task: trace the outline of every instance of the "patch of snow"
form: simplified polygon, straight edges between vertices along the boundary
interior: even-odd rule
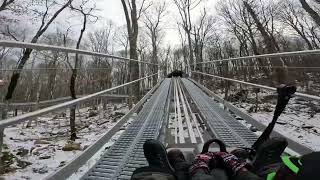
[[[69,113],[65,111],[65,115],[57,114],[49,114],[45,116],[37,118],[37,122],[34,121],[31,128],[26,128],[26,123],[6,128],[4,132],[4,144],[8,147],[3,149],[10,152],[20,159],[31,163],[33,164],[23,169],[19,168],[15,163],[10,166],[18,168],[13,172],[8,173],[0,177],[9,180],[36,179],[34,180],[42,179],[67,163],[80,154],[83,151],[62,151],[62,149],[68,141],[69,135],[69,124],[68,117]],[[119,116],[112,116],[113,110],[113,105],[108,104],[106,110],[102,112],[103,116],[98,115],[93,117],[88,116],[90,108],[82,108],[77,111],[76,125],[78,130],[77,135],[80,138],[76,140],[76,143],[80,143],[82,149],[90,145],[101,137],[115,125],[120,118]],[[118,109],[117,112],[128,113],[128,108],[122,104],[117,104]],[[115,140],[120,136],[121,132],[119,132],[103,147],[106,148],[112,145]],[[28,150],[28,154],[22,157],[17,155],[18,149],[22,148]],[[86,164],[88,167],[94,164],[94,161],[90,161]],[[44,142],[44,144],[37,144],[35,140],[40,140]],[[98,153],[93,159],[101,156]]]
[[[310,112],[310,108],[309,103],[304,101],[297,103],[296,97],[289,101],[289,104],[286,109],[279,118],[278,122],[275,127],[275,131],[285,136],[316,151],[320,151],[320,140],[319,142],[320,134],[320,113],[316,114],[311,117]],[[249,113],[252,117],[267,126],[271,121],[273,116],[273,112],[264,112],[260,111],[256,113]],[[232,103],[244,112],[248,113],[251,106],[254,106],[249,103]],[[274,111],[275,105],[267,103],[260,103],[259,106],[261,107],[265,106],[269,106]],[[248,127],[246,123],[239,121],[243,124]]]

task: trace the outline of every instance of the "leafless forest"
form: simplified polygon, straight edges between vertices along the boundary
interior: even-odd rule
[[[259,93],[254,89],[249,89],[241,85],[194,73],[196,71],[258,84],[276,87],[280,84],[296,84],[299,92],[319,96],[320,92],[320,53],[312,55],[288,56],[281,58],[261,58],[253,57],[259,55],[286,52],[317,50],[320,46],[320,0],[219,0],[213,5],[207,0],[107,0],[111,1],[119,1],[123,23],[118,22],[111,18],[101,16],[106,9],[112,9],[112,4],[104,3],[107,7],[100,7],[97,0],[0,0],[0,40],[43,44],[89,51],[123,57],[159,65],[146,64],[133,61],[124,61],[113,58],[64,53],[55,51],[40,51],[28,48],[24,49],[0,47],[0,120],[24,113],[35,111],[42,108],[41,102],[62,99],[74,99],[126,83],[150,75],[158,73],[158,75],[130,86],[118,89],[111,93],[121,95],[129,95],[128,101],[121,108],[131,107],[160,80],[176,69],[184,72],[229,100],[244,90],[253,96]],[[66,125],[70,130],[67,135],[71,141],[75,141],[79,127],[77,116],[82,113],[75,106],[68,110],[69,115],[64,115],[69,121]],[[226,59],[247,56],[254,56],[246,60],[222,61]],[[93,109],[101,103],[97,100],[86,107]],[[32,105],[15,107],[9,105],[19,103],[32,103]],[[316,114],[320,109],[310,102]],[[31,119],[26,127],[32,126]],[[110,113],[113,107],[109,106]],[[216,61],[211,63],[203,62]]]
[[[174,69],[189,70],[199,70],[216,74],[226,77],[233,77],[247,81],[273,85],[272,79],[283,82],[294,80],[306,91],[310,93],[318,93],[319,67],[318,56],[289,57],[281,59],[254,59],[247,61],[234,61],[226,63],[221,62],[205,66],[199,65],[195,66],[194,63],[245,56],[282,52],[318,49],[320,43],[319,30],[320,20],[319,11],[320,3],[316,0],[307,1],[303,0],[241,1],[235,0],[219,1],[215,7],[207,7],[205,1],[179,0],[156,2],[146,0],[134,1],[121,0],[127,24],[118,24],[110,20],[103,20],[96,14],[100,11],[93,0],[82,0],[56,1],[52,0],[40,1],[4,0],[1,5],[1,39],[69,47],[122,56],[161,64],[162,76]],[[8,48],[1,48],[1,69],[0,78],[3,82],[1,88],[2,101],[17,102],[34,102],[62,97],[88,94],[141,77],[159,71],[159,67],[153,67],[103,58],[76,55],[75,56],[57,52],[12,49]],[[163,41],[166,35],[166,24],[170,16],[176,16],[176,28],[180,36],[180,45],[168,45]],[[138,86],[133,91],[138,98],[144,88],[155,84],[156,78],[152,82]],[[94,24],[104,22],[100,28],[91,28]],[[168,7],[174,8],[178,13],[174,15],[170,12]],[[68,22],[64,22],[63,16],[68,16],[73,15]],[[120,93],[128,93],[124,88]],[[71,20],[78,21],[76,25]],[[24,26],[29,23],[33,26]]]

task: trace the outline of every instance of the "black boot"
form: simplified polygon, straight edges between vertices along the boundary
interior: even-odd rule
[[[175,180],[177,179],[174,174],[174,170],[171,166],[168,159],[167,152],[165,148],[162,144],[162,143],[156,140],[147,140],[144,144],[143,146],[144,152],[145,157],[148,162],[149,166],[145,167],[142,167],[135,170],[132,175],[131,180],[136,180],[155,179],[171,180]]]
[[[281,156],[288,145],[287,139],[283,138],[272,138],[261,145],[258,150],[254,161],[253,162],[253,167],[255,172],[262,176],[269,173],[269,171],[276,171],[278,167],[281,163],[282,161]]]
[[[188,180],[190,176],[189,173],[189,169],[191,165],[191,164],[187,162],[182,152],[178,149],[173,149],[168,152],[168,158],[171,165],[174,169],[175,171],[175,175],[177,180]]]
[[[166,169],[172,172],[174,172],[174,170],[170,164],[168,158],[167,152],[165,148],[162,143],[156,140],[147,140],[144,144],[143,146],[145,158],[146,158],[150,167],[158,167]]]
[[[169,151],[168,154],[168,159],[170,163],[173,168],[179,163],[182,162],[186,162],[186,160],[182,152],[178,149],[173,149]]]

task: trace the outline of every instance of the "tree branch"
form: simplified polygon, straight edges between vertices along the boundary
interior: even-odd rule
[[[16,0],[4,0],[0,7],[0,12],[8,9],[7,6],[8,6],[14,2]]]

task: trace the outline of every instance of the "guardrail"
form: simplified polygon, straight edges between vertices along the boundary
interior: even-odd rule
[[[56,104],[61,103],[72,100],[72,98],[70,97],[60,97],[62,98],[57,98],[55,99],[42,101],[36,102],[22,102],[6,104],[7,103],[0,103],[0,107],[3,106],[1,107],[17,108],[37,106],[41,107],[46,106],[52,105]],[[109,99],[126,99],[130,97],[128,95],[112,94],[104,94],[106,95],[101,95],[101,97]],[[80,95],[76,97],[78,98],[88,96],[86,95]]]
[[[81,167],[97,152],[111,139],[113,135],[119,131],[122,126],[126,123],[133,113],[137,112],[152,94],[160,85],[162,81],[158,81],[160,82],[155,86],[137,103],[126,115],[122,117],[116,125],[106,133],[105,134],[82,153],[76,157],[67,164],[59,169],[55,172],[49,175],[46,179],[49,180],[66,179],[69,177],[74,173]]]
[[[189,79],[205,92],[212,97],[218,102],[224,105],[225,108],[224,109],[232,112],[260,130],[261,131],[263,131],[267,126],[259,122],[253,118],[249,115],[239,109],[230,103],[225,100],[221,97],[217,95],[213,92],[201,84],[192,79]],[[287,139],[289,146],[290,149],[301,155],[307,154],[313,152],[313,150],[296,142],[296,141],[289,139],[291,138],[286,137],[279,133],[275,131],[273,131],[271,135],[273,137],[282,137]]]
[[[225,59],[210,61],[205,62],[197,63],[192,64],[192,66],[195,66],[199,64],[204,64],[213,63],[229,61],[242,60],[248,60],[258,58],[274,58],[279,57],[277,58],[285,57],[296,56],[309,55],[313,55],[320,54],[320,50],[306,50],[304,51],[298,51],[290,52],[276,53],[270,54],[256,55],[250,56],[240,57]]]
[[[210,74],[200,72],[196,71],[192,71],[192,73],[200,74],[203,75],[213,77],[215,78],[224,80],[238,83],[246,85],[263,89],[273,91],[277,91],[277,89],[272,87],[256,84],[243,81],[223,77]],[[303,98],[309,100],[311,100],[320,101],[320,97],[318,96],[310,95],[302,93],[298,93],[297,91],[294,96]]]
[[[156,66],[160,66],[161,65],[142,61],[126,58],[112,55],[101,53],[84,50],[69,48],[56,46],[41,44],[30,43],[13,41],[5,41],[1,40],[0,42],[0,46],[4,47],[19,48],[26,48],[38,50],[40,51],[45,50],[56,51],[68,53],[80,54],[85,55],[89,55],[107,58],[111,58],[123,60],[128,61],[132,61],[144,64],[147,64]]]
[[[108,89],[77,99],[60,104],[52,106],[42,109],[32,112],[21,115],[16,117],[10,118],[3,120],[0,121],[0,153],[3,141],[3,129],[9,126],[18,124],[39,116],[45,114],[46,114],[57,111],[61,109],[70,107],[81,103],[98,97],[102,95],[112,91],[138,82],[149,78],[158,75],[158,73],[152,75],[150,75],[118,86]]]

